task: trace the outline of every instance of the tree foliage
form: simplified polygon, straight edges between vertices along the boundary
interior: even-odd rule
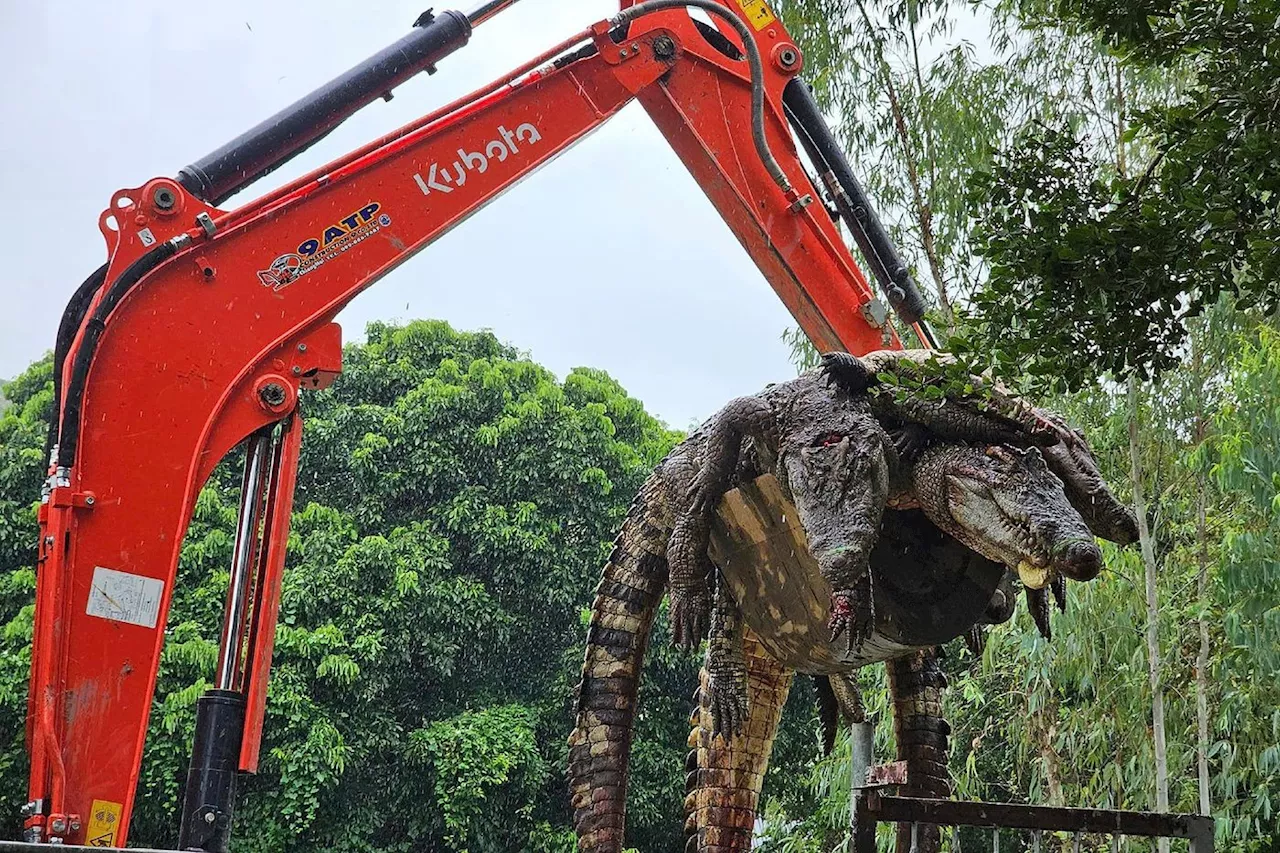
[[[1277,850],[1276,775],[1280,752],[1277,682],[1276,512],[1280,462],[1275,456],[1277,229],[1278,6],[1273,2],[1116,2],[1112,0],[988,0],[975,4],[794,0],[791,14],[809,61],[822,64],[820,89],[897,237],[923,277],[931,267],[923,249],[927,229],[951,236],[945,256],[955,315],[949,341],[965,372],[988,369],[1084,426],[1111,482],[1123,492],[1137,470],[1147,499],[1156,577],[1158,674],[1164,695],[1170,803],[1175,810],[1196,811],[1207,802],[1218,822],[1219,842],[1231,850]],[[1157,804],[1142,560],[1136,552],[1108,549],[1105,575],[1089,585],[1072,585],[1072,610],[1056,618],[1053,644],[1041,641],[1024,613],[994,633],[980,662],[955,649],[945,661],[952,680],[947,712],[955,729],[952,775],[960,796],[1147,809]],[[823,803],[812,819],[778,834],[778,850],[826,849],[845,821],[846,769],[837,762],[818,765],[812,784]],[[920,205],[913,199],[913,170],[929,201],[931,151],[959,168],[941,203]],[[957,25],[971,8],[990,25],[989,39],[976,50],[956,45]],[[937,109],[948,93],[984,91],[988,93],[951,112]],[[1130,413],[1121,390],[1131,374],[1140,405]],[[1197,752],[1204,741],[1206,791],[1200,791]],[[798,363],[813,355],[793,336]],[[979,134],[968,149],[958,142],[968,128]],[[1085,849],[1106,849],[1107,839],[1086,839]],[[963,850],[991,841],[965,836]],[[1197,699],[1205,693],[1204,736]],[[1127,428],[1139,430],[1131,454]],[[970,60],[945,64],[958,50]]]
[[[1027,128],[971,190],[979,222],[978,249],[990,264],[990,275],[977,301],[972,349],[998,355],[996,360],[1070,388],[1082,387],[1101,371],[1150,377],[1175,364],[1187,333],[1186,322],[1226,292],[1244,304],[1274,311],[1280,277],[1280,134],[1274,118],[1280,111],[1280,34],[1275,25],[1280,9],[1275,0],[1250,2],[1191,0],[1131,3],[1108,0],[1062,0],[1047,7],[1063,22],[1103,38],[1132,74],[1153,73],[1182,81],[1176,92],[1134,114],[1122,144],[1146,163],[1141,170],[1096,155],[1096,147],[1080,127],[1058,122]]]
[[[460,333],[437,321],[403,326],[371,325],[366,343],[347,347],[344,373],[330,389],[304,396],[305,434],[270,688],[261,770],[244,785],[233,838],[236,849],[253,851],[568,850],[573,848],[563,771],[571,701],[586,635],[584,613],[615,530],[644,477],[679,437],[654,419],[600,370],[575,369],[562,382],[488,333]],[[238,459],[230,458],[201,492],[182,553],[143,766],[133,836],[136,842],[173,843],[197,699],[212,681],[238,492]],[[0,419],[0,725],[7,738],[0,756],[5,821],[15,827],[26,784],[22,738],[34,584],[35,498],[41,478],[44,424],[51,402],[47,359],[4,387],[9,406]],[[683,766],[697,660],[669,651],[661,625],[645,678],[632,779],[631,838],[641,851],[682,847]],[[808,714],[779,743],[782,763],[812,761],[814,738],[802,735]],[[803,784],[776,784],[780,797],[805,797]]]

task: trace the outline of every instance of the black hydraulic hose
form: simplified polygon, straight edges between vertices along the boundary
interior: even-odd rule
[[[87,312],[93,296],[104,283],[108,264],[103,264],[86,278],[69,300],[61,318],[56,336],[53,360],[53,401],[45,443],[44,458],[49,461],[54,446],[58,440],[59,425],[62,391],[62,372],[68,352]]]
[[[219,204],[231,195],[292,159],[320,140],[359,109],[379,98],[390,98],[392,89],[424,70],[435,71],[435,64],[467,43],[473,27],[466,14],[448,10],[435,15],[429,11],[420,16],[412,32],[179,172],[177,179],[188,191],[210,204]]]
[[[805,83],[795,77],[785,87],[783,95],[784,108],[806,151],[820,172],[831,172],[838,186],[831,187],[837,206],[841,211],[860,249],[866,257],[891,306],[903,321],[909,325],[920,323],[927,309],[925,301],[892,240],[876,213]]]
[[[159,244],[133,262],[120,276],[110,284],[84,326],[83,337],[75,355],[66,391],[66,400],[59,426],[59,467],[70,468],[75,462],[80,429],[80,417],[88,374],[108,317],[123,298],[139,281],[161,264],[176,254],[182,244],[176,240],[170,240]]]
[[[792,185],[771,151],[765,134],[764,115],[764,69],[761,56],[752,34],[740,17],[725,6],[711,0],[645,0],[622,11],[609,22],[615,26],[624,26],[641,16],[666,9],[692,7],[701,9],[725,21],[736,30],[743,42],[750,70],[751,82],[751,128],[754,145],[772,179],[785,192],[792,192]]]

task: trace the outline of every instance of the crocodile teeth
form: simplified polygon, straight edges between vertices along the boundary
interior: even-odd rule
[[[1019,577],[1024,586],[1030,589],[1043,589],[1048,583],[1050,579],[1047,567],[1038,567],[1026,560],[1021,560],[1017,567]]]

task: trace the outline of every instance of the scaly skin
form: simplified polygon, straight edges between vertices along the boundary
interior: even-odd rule
[[[626,776],[641,666],[654,618],[667,581],[665,551],[669,525],[659,513],[662,502],[656,497],[663,483],[651,477],[631,505],[595,594],[582,677],[577,696],[577,727],[569,741],[569,770],[574,821],[581,850],[621,851],[624,832]]]
[[[923,651],[887,663],[888,680],[893,704],[894,727],[899,759],[907,762],[907,785],[900,790],[901,795],[945,799],[951,795],[947,762],[950,728],[942,715],[942,698],[947,679],[938,666],[936,651]],[[937,853],[940,847],[940,832],[936,826],[920,825],[917,839],[919,853]],[[897,833],[897,851],[905,853],[911,846],[910,826],[899,826]]]
[[[873,416],[867,396],[831,392],[819,371],[811,371],[789,382],[772,385],[759,394],[732,401],[671,455],[678,465],[697,467],[686,494],[675,495],[676,510],[668,557],[671,568],[671,610],[676,645],[692,649],[705,634],[710,608],[707,555],[711,520],[720,498],[734,486],[746,439],[758,464],[776,473],[810,535],[811,549],[832,589],[831,628],[834,637],[849,630],[849,643],[856,648],[866,638],[872,619],[868,558],[888,496],[891,470],[896,464],[896,454],[887,434]],[[862,523],[833,525],[833,509],[844,520],[855,517]]]
[[[907,383],[918,386],[937,385],[941,367],[955,362],[948,354],[925,350],[880,350],[860,357],[845,353],[829,353],[823,356],[823,369],[834,384],[849,393],[869,393],[877,415],[886,426],[892,423],[914,424],[924,428],[937,439],[1018,446],[1056,444],[1065,436],[1060,422],[1046,418],[1045,413],[1009,393],[1007,389],[978,377],[968,378],[973,394],[932,399],[918,393],[895,393],[880,381],[880,374],[892,374]]]
[[[897,430],[899,450],[907,462],[908,451],[923,451],[930,438],[1022,447],[1040,446],[1049,467],[1062,482],[1068,499],[1096,536],[1127,546],[1138,539],[1136,519],[1131,511],[1110,493],[1083,432],[1068,425],[1060,415],[1022,401],[1003,386],[979,377],[970,377],[973,394],[927,401],[922,395],[898,395],[882,387],[879,374],[893,374],[927,386],[939,372],[929,367],[931,361],[943,366],[954,362],[954,358],[945,353],[922,350],[882,350],[859,357],[846,353],[825,353],[822,368],[834,385],[852,394],[870,394],[874,413],[888,430]]]
[[[625,520],[596,595],[579,699],[578,724],[570,740],[569,775],[580,849],[614,853],[622,848],[627,759],[640,669],[654,614],[669,581],[674,642],[680,646],[695,646],[706,633],[711,614],[713,572],[707,553],[710,520],[721,496],[743,476],[753,477],[761,470],[774,470],[810,534],[810,544],[832,588],[848,597],[870,573],[867,561],[887,498],[890,444],[864,399],[833,392],[816,371],[734,402],[676,447],[646,481]],[[726,733],[736,734],[749,706],[750,681],[732,649],[741,645],[735,607],[717,609],[715,659],[709,668],[706,700]],[[859,605],[832,608],[870,624],[869,597]],[[858,524],[836,523],[843,517],[857,518]]]
[[[768,704],[756,711],[751,676],[761,665],[751,654],[731,601],[714,599],[707,545],[711,515],[725,491],[764,472],[773,472],[796,510],[823,577],[837,593],[832,597],[833,633],[845,631],[854,644],[873,627],[868,558],[890,496],[919,489],[918,471],[947,472],[941,456],[974,452],[962,446],[936,447],[947,440],[932,429],[954,434],[960,424],[979,435],[1004,435],[1023,447],[1044,443],[1039,415],[1027,423],[944,401],[919,410],[901,406],[878,414],[902,428],[913,427],[921,446],[908,467],[901,465],[894,442],[878,420],[870,394],[827,387],[825,371],[815,371],[734,402],[675,449],[646,482],[628,514],[596,594],[579,700],[578,723],[570,742],[571,792],[580,849],[611,853],[622,850],[627,761],[641,664],[655,612],[669,579],[674,639],[678,645],[695,646],[710,625],[715,629],[700,702],[707,709],[699,718],[710,742],[733,745],[745,723],[744,759],[765,767],[768,757],[751,739],[757,719],[768,722]],[[982,530],[969,530],[949,516],[953,490],[925,483],[938,494],[914,495],[919,505],[944,531],[949,520],[985,556],[1010,544],[985,540]],[[998,470],[1029,467],[1018,451],[1000,451],[989,461],[968,462],[980,486]],[[980,518],[995,514],[994,491],[959,502]],[[718,810],[707,808],[701,838],[714,839]],[[753,736],[771,744],[771,728]],[[1074,515],[1064,497],[1059,508]],[[894,497],[895,507],[913,504]]]
[[[708,699],[710,680],[705,668],[698,694],[699,703],[692,716],[685,805],[687,844],[688,853],[736,853],[750,850],[753,829],[764,775],[793,676],[792,671],[783,667],[767,653],[748,629],[743,629],[743,665],[748,668],[747,678],[749,710],[742,729],[745,736],[729,739],[711,734],[717,725]]]

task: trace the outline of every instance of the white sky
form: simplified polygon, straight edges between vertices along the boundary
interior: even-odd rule
[[[370,319],[442,318],[462,329],[487,328],[561,375],[578,364],[605,368],[653,412],[679,428],[703,418],[731,398],[792,374],[781,332],[792,323],[788,314],[642,110],[633,105],[596,134],[425,250],[354,301],[340,317],[347,340],[359,339]],[[52,346],[58,318],[73,288],[106,257],[95,221],[114,191],[181,168],[407,32],[429,0],[372,3],[300,2],[29,2],[1,0],[0,53],[9,69],[0,97],[0,233],[5,235],[0,351],[0,377],[11,377]],[[368,106],[320,144],[223,207],[234,207],[498,76],[618,7],[609,0],[526,0],[476,29],[469,45],[442,62],[436,76],[421,75],[398,89],[394,101]]]

